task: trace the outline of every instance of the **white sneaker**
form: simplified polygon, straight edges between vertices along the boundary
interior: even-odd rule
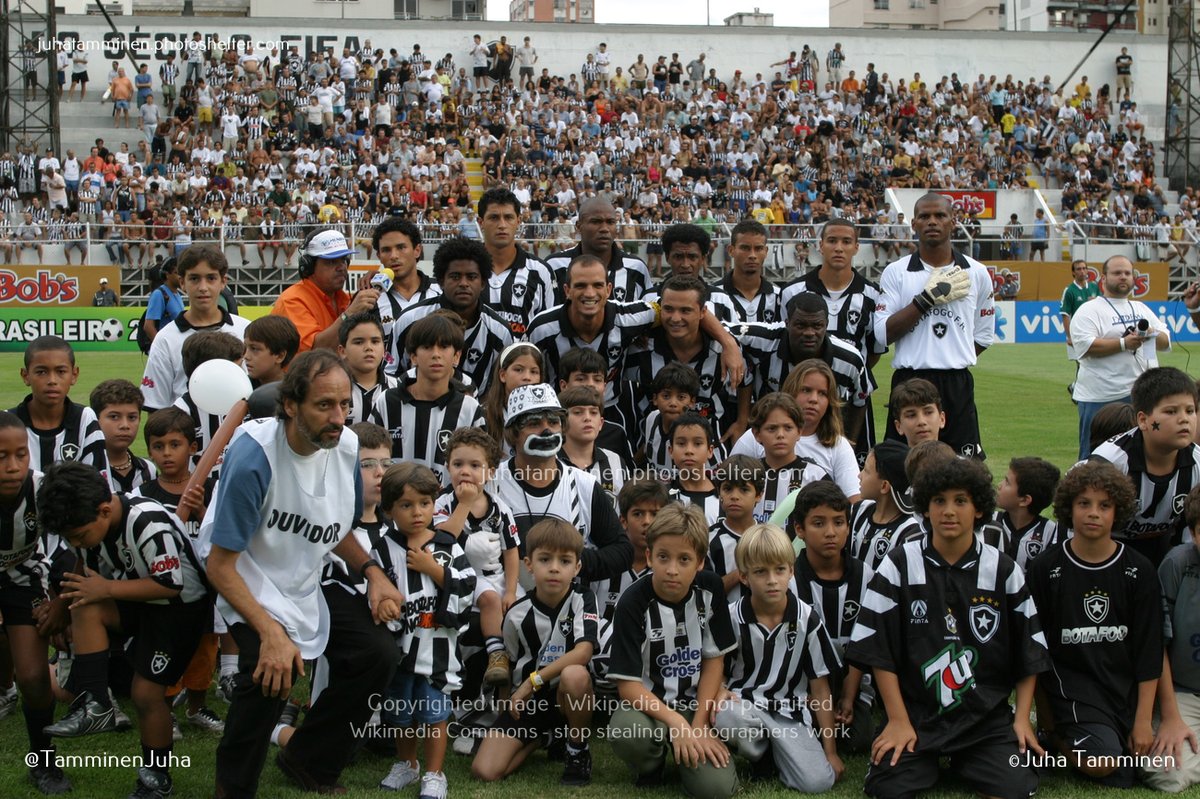
[[[187,722],[191,725],[212,732],[222,732],[225,727],[224,721],[212,710],[207,707],[203,707],[194,714],[189,712],[186,714]]]
[[[446,799],[448,791],[448,784],[444,773],[438,772],[428,772],[422,777],[418,799]]]
[[[177,719],[172,713],[171,719],[172,727],[172,740],[177,743],[183,739],[183,735]]]
[[[420,777],[419,769],[414,767],[409,761],[394,763],[389,773],[380,783],[379,787],[388,790],[399,791],[416,782]]]
[[[474,750],[475,739],[471,735],[461,734],[453,739],[452,747],[452,751],[458,755],[469,756],[473,754]]]
[[[18,693],[15,684],[6,691],[0,694],[0,720],[11,714],[17,708],[18,702]]]

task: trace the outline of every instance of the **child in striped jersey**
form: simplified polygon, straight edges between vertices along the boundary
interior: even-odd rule
[[[642,435],[637,460],[644,463],[649,471],[659,474],[661,480],[670,480],[674,473],[674,467],[670,457],[668,432],[678,417],[693,407],[700,388],[699,378],[694,369],[682,362],[670,362],[655,375],[650,391],[650,402],[653,408],[645,417],[642,427]]]
[[[513,684],[518,686],[509,698],[507,713],[502,713],[481,745],[471,767],[475,778],[493,782],[511,775],[548,736],[551,745],[565,731],[565,764],[560,784],[578,787],[591,783],[591,756],[588,744],[593,706],[592,680],[587,667],[596,648],[598,615],[593,592],[573,584],[580,571],[583,542],[576,528],[561,519],[546,519],[533,526],[527,535],[525,564],[534,577],[534,589],[508,608],[503,625],[505,650],[513,662]]]
[[[850,554],[874,570],[892,549],[911,537],[922,535],[921,525],[913,515],[908,479],[904,467],[909,448],[905,443],[893,440],[886,440],[876,445],[866,458],[860,476],[860,486],[863,499],[851,507],[851,529]]]
[[[702,570],[708,544],[707,525],[700,509],[673,503],[660,510],[647,532],[647,550],[652,574],[640,579],[622,595],[615,613],[609,678],[617,685],[621,706],[613,713],[608,729],[614,753],[634,771],[638,788],[661,785],[668,751],[673,752],[685,790],[690,796],[717,799],[731,796],[737,788],[737,776],[728,750],[711,725],[724,669],[724,657],[737,646],[722,585],[716,575]]]
[[[499,464],[499,447],[489,433],[479,428],[465,427],[454,431],[447,445],[447,461],[451,485],[440,494],[435,504],[434,519],[437,529],[450,533],[457,538],[476,574],[475,603],[479,610],[481,630],[489,662],[483,680],[490,685],[508,685],[510,664],[505,656],[501,627],[504,614],[517,599],[519,569],[519,534],[511,512],[505,503],[487,489]]]
[[[110,477],[115,489],[122,493],[129,493],[143,483],[153,479],[155,474],[154,466],[147,460],[133,454],[129,447],[136,438],[141,419],[143,400],[140,389],[129,381],[122,379],[105,380],[95,387],[89,396],[89,405],[97,416],[100,427],[104,435],[106,456],[110,464]]]
[[[371,553],[404,596],[400,620],[389,623],[400,652],[398,665],[383,706],[382,721],[399,729],[396,738],[396,761],[379,786],[398,791],[420,779],[420,796],[446,799],[447,783],[443,769],[448,743],[448,720],[452,703],[447,695],[461,687],[462,679],[456,639],[466,628],[473,603],[476,577],[454,535],[431,528],[436,498],[441,490],[440,482],[427,466],[406,462],[389,467],[381,482],[381,503],[393,525]],[[425,745],[426,773],[421,777],[416,749],[423,738]]]
[[[805,424],[807,413],[792,395],[784,392],[773,392],[760,399],[751,410],[750,425],[755,437],[764,449],[764,460],[766,467],[764,493],[754,509],[755,521],[767,522],[793,492],[814,481],[829,478],[828,472],[804,457],[796,454],[795,448]],[[814,379],[825,380],[819,373],[813,372]],[[829,406],[820,409],[820,415],[824,416]]]
[[[668,450],[674,465],[675,476],[669,486],[672,499],[687,505],[695,505],[703,512],[709,527],[715,524],[720,515],[720,506],[716,487],[708,475],[708,461],[712,458],[717,439],[709,421],[693,411],[687,411],[676,418],[669,429]]]
[[[735,553],[742,534],[755,523],[754,508],[761,501],[765,482],[764,464],[761,460],[745,455],[735,455],[723,462],[714,474],[723,516],[708,529],[710,542],[707,561],[707,566],[722,578],[728,602],[736,602],[742,595],[741,585],[742,576],[736,564]]]
[[[182,342],[181,351],[184,373],[190,383],[191,376],[200,365],[211,360],[227,360],[241,365],[242,356],[245,350],[244,343],[234,335],[224,332],[207,330],[194,333]],[[192,398],[189,389],[174,401],[171,406],[184,411],[194,422],[196,446],[192,461],[197,463],[225,419],[224,415],[212,414],[200,408]],[[212,473],[212,477],[219,477],[221,463],[220,458]]]
[[[719,693],[713,728],[727,734],[736,752],[759,764],[770,754],[785,787],[808,793],[829,791],[845,769],[837,751],[829,676],[838,669],[838,655],[818,609],[797,597],[788,586],[793,576],[793,549],[787,535],[775,525],[759,524],[749,530],[736,546],[737,567],[747,591],[729,606],[737,646],[725,659],[727,687]]]
[[[998,509],[992,521],[1001,528],[1001,549],[1016,561],[1024,571],[1030,562],[1058,542],[1058,524],[1041,516],[1041,512],[1051,504],[1061,474],[1058,468],[1039,457],[1012,458],[1007,473],[997,490],[996,503]]]
[[[560,459],[594,476],[602,487],[615,497],[624,485],[625,469],[620,457],[615,453],[598,445],[597,440],[603,425],[603,396],[596,391],[588,387],[574,386],[559,393],[560,403],[566,412],[563,428],[563,446],[559,454]]]
[[[365,421],[373,408],[377,397],[385,391],[398,385],[400,379],[386,374],[384,370],[384,332],[378,313],[372,310],[346,317],[339,328],[339,344],[337,352],[345,364],[352,378],[351,408],[347,418],[347,425]]]
[[[805,547],[795,561],[796,591],[799,598],[813,607],[822,617],[827,631],[835,646],[839,661],[830,665],[829,681],[836,724],[836,747],[844,753],[860,753],[868,748],[874,728],[871,710],[874,694],[870,678],[858,667],[841,662],[864,597],[866,587],[874,572],[847,552],[849,501],[836,485],[828,481],[819,481],[803,488],[798,494],[790,521],[797,539],[804,541]]]
[[[250,322],[244,333],[245,350],[242,360],[254,387],[282,380],[290,363],[297,353],[300,345],[300,337],[294,323],[286,317],[270,314]]]

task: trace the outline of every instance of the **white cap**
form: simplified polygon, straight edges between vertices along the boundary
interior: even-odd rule
[[[348,246],[344,235],[339,231],[330,229],[320,232],[310,241],[305,251],[306,255],[320,259],[332,259],[352,256],[356,250]]]
[[[545,383],[518,386],[509,394],[504,422],[506,426],[524,414],[539,411],[554,411],[562,414],[563,409],[552,386]]]

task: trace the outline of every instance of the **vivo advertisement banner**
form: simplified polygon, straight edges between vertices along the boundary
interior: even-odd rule
[[[1023,302],[996,302],[997,343],[1065,343],[1065,335],[1060,312],[1060,303],[1055,301],[1043,301]],[[1173,340],[1185,342],[1200,341],[1200,329],[1192,322],[1187,308],[1179,301],[1152,301],[1146,304],[1166,325]]]

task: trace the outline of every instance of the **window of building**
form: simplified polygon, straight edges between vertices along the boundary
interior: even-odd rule
[[[885,11],[889,10],[889,0],[874,0],[874,10],[880,10]]]
[[[452,17],[455,19],[481,19],[481,17],[478,0],[453,0],[452,5]]]
[[[925,8],[925,0],[909,0],[909,5],[910,9],[921,9]]]
[[[394,0],[394,14],[395,18],[400,19],[416,18],[418,15],[418,0]]]

